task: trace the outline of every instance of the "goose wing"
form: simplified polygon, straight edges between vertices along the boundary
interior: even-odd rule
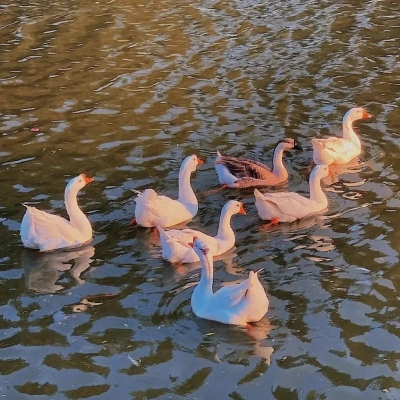
[[[276,192],[272,193],[268,193],[264,194],[263,199],[270,202],[274,203],[279,209],[282,213],[296,217],[300,214],[303,214],[312,211],[312,201],[308,198],[301,195],[295,192]]]
[[[316,142],[320,144],[324,149],[331,152],[344,154],[348,152],[349,151],[353,152],[355,147],[353,143],[348,140],[342,138],[332,137],[331,138],[323,139],[314,139],[315,141]]]
[[[192,229],[185,229],[172,229],[166,231],[167,235],[180,243],[184,246],[190,248],[189,243],[193,241],[193,237],[197,237],[207,245],[213,255],[218,253],[218,243],[215,238],[200,231]]]
[[[139,212],[143,212],[150,213],[153,217],[155,219],[162,221],[166,218],[173,218],[174,215],[180,215],[178,216],[186,215],[188,212],[184,205],[177,200],[171,198],[163,195],[154,194],[150,192],[152,196],[139,196],[136,200],[137,208]]]
[[[254,160],[250,160],[245,158],[239,158],[228,156],[223,156],[222,154],[219,163],[223,164],[228,168],[231,173],[239,178],[248,177],[256,179],[265,180],[269,178],[271,174],[271,170],[264,164],[260,162]]]
[[[221,287],[217,292],[215,292],[213,296],[213,300],[218,308],[226,308],[233,307],[237,305],[241,302],[245,300],[249,287],[249,279],[245,279],[242,283]]]
[[[23,220],[23,227],[25,226],[28,230],[30,235],[40,238],[41,241],[50,241],[57,240],[58,238],[70,243],[74,243],[76,239],[77,233],[76,229],[72,227],[69,221],[59,216],[48,213],[32,207],[27,207],[27,210]]]

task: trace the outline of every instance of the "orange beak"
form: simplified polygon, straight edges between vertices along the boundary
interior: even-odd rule
[[[202,160],[199,158],[198,157],[197,164],[200,165],[204,163],[203,160]]]
[[[365,119],[371,118],[373,116],[369,113],[364,109],[363,108],[363,113],[362,117]]]
[[[84,179],[86,184],[90,183],[90,182],[94,181],[94,178],[90,177],[88,177],[84,174],[81,174],[83,178]]]
[[[246,212],[242,204],[239,211],[240,214],[246,215]]]

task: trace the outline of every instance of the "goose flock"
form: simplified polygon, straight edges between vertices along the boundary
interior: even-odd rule
[[[200,262],[201,268],[200,281],[192,293],[191,304],[193,312],[198,317],[234,325],[245,326],[249,323],[259,321],[266,314],[269,304],[267,294],[258,277],[258,272],[250,271],[248,278],[237,285],[224,286],[213,292],[213,258],[230,250],[235,244],[235,233],[231,226],[231,218],[236,214],[246,214],[241,201],[229,200],[222,208],[217,234],[213,236],[208,233],[192,229],[165,229],[194,218],[198,211],[198,202],[190,181],[191,175],[203,161],[196,155],[190,155],[183,160],[179,172],[177,200],[158,194],[151,187],[137,194],[134,223],[138,226],[158,229],[162,251],[162,257],[172,263],[187,263]],[[324,212],[328,206],[328,199],[321,186],[321,179],[329,175],[329,166],[333,164],[346,164],[361,154],[361,142],[353,127],[353,121],[372,117],[363,107],[351,108],[343,117],[343,137],[331,137],[324,139],[312,139],[313,157],[314,166],[309,179],[309,198],[294,192],[270,192],[262,193],[256,188],[254,189],[255,205],[260,218],[274,224],[291,222],[315,214]],[[89,220],[79,207],[77,201],[78,192],[94,179],[81,174],[67,183],[64,197],[69,220],[28,206],[21,223],[20,234],[24,247],[46,252],[58,249],[82,246],[90,242],[93,236],[92,226]],[[291,150],[302,150],[296,141],[287,137],[278,143],[274,152],[272,169],[258,161],[223,155],[217,151],[215,166],[219,181],[224,187],[239,188],[274,186],[286,182],[289,176],[283,162],[283,152]]]

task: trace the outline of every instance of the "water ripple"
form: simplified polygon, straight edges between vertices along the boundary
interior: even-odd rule
[[[0,225],[3,253],[0,262],[0,348],[2,353],[0,394],[8,398],[35,397],[68,398],[178,398],[182,397],[261,398],[310,398],[394,399],[398,397],[398,241],[397,217],[400,168],[398,126],[398,4],[394,1],[370,1],[354,4],[291,0],[287,2],[250,0],[235,2],[204,0],[200,2],[61,2],[45,5],[39,3],[0,5],[1,61],[0,164],[3,170]],[[206,162],[191,178],[200,203],[199,213],[188,226],[216,233],[221,206],[231,197],[243,201],[248,215],[231,221],[238,237],[234,250],[215,262],[215,286],[242,280],[252,270],[263,269],[259,276],[270,297],[270,309],[263,320],[246,330],[195,318],[189,300],[199,276],[199,265],[175,266],[162,260],[159,239],[152,231],[130,227],[135,207],[132,191],[150,187],[168,195],[176,195],[180,160],[194,152]],[[326,213],[291,224],[267,227],[258,219],[252,191],[219,190],[213,163],[216,150],[269,162],[278,139],[289,135],[303,144],[304,153],[284,155],[291,179],[280,190],[291,190],[307,195],[312,138],[339,135],[344,112],[356,105],[365,106],[374,118],[356,124],[365,152],[354,164],[335,168],[337,173],[322,183],[330,202]],[[18,233],[25,203],[65,215],[62,193],[67,180],[81,171],[97,178],[78,198],[94,226],[95,238],[91,246],[74,251],[41,254],[22,249]]]

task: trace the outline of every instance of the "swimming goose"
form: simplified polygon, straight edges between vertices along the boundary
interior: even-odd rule
[[[282,159],[284,151],[293,149],[302,150],[296,140],[289,138],[285,138],[278,143],[274,151],[273,162],[273,166],[272,170],[268,167],[260,162],[242,158],[238,158],[230,156],[226,156],[217,151],[217,157],[215,161],[215,166],[220,183],[232,188],[242,188],[256,186],[271,186],[280,184],[288,180],[288,173],[286,168],[283,163]]]
[[[250,322],[256,322],[262,319],[268,310],[269,302],[265,291],[258,278],[258,272],[250,271],[248,279],[236,285],[224,286],[217,291],[213,293],[213,255],[207,244],[197,237],[193,237],[192,247],[200,260],[202,269],[200,280],[192,293],[191,302],[192,309],[195,315],[201,318],[217,321],[226,324],[245,326]]]
[[[220,217],[218,232],[216,236],[211,236],[197,230],[189,229],[175,229],[165,231],[162,227],[158,226],[162,249],[162,257],[172,263],[189,263],[199,261],[199,258],[194,251],[188,244],[194,235],[202,239],[208,246],[214,257],[230,250],[235,244],[235,233],[231,226],[231,217],[235,214],[246,214],[241,202],[233,200],[229,200],[222,209]]]
[[[339,164],[346,164],[361,153],[361,142],[358,136],[355,132],[352,125],[354,121],[361,119],[371,118],[371,115],[363,107],[352,108],[344,115],[342,124],[343,128],[343,138],[335,137],[330,137],[326,139],[312,139],[313,155],[314,164],[324,164],[329,165],[334,163]]]
[[[158,226],[165,227],[173,226],[191,219],[197,214],[198,208],[198,202],[190,183],[191,173],[195,171],[198,165],[203,164],[203,161],[194,154],[185,158],[182,163],[179,172],[179,192],[177,200],[162,195],[158,195],[153,189],[146,189],[135,198],[136,205],[135,214],[135,218],[132,222],[143,227],[154,227]]]
[[[22,221],[20,231],[21,239],[25,247],[35,249],[42,251],[48,251],[56,249],[79,246],[88,243],[92,238],[92,228],[89,220],[79,207],[77,201],[77,195],[79,191],[95,179],[87,177],[84,173],[70,180],[65,189],[65,205],[70,219],[69,221],[59,216],[51,214],[30,206],[24,205],[27,209]]]
[[[329,175],[329,167],[326,165],[316,165],[311,173],[309,182],[310,188],[310,197],[308,198],[294,192],[271,192],[262,194],[256,188],[254,192],[256,208],[261,219],[266,220],[274,221],[274,223],[281,222],[292,222],[298,219],[314,214],[318,213],[326,209],[328,205],[328,200],[326,195],[321,188],[321,179]]]

